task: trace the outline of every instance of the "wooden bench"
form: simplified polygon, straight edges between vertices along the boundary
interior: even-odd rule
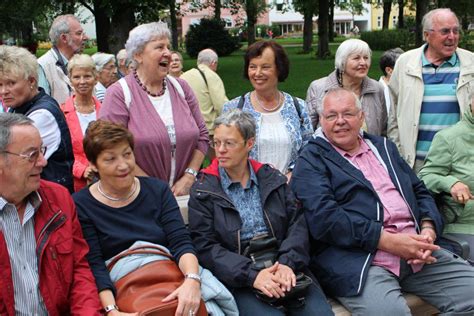
[[[418,297],[412,294],[404,294],[404,295],[411,310],[413,315],[418,316],[424,316],[433,315],[439,312],[435,309],[432,305],[428,304]],[[188,205],[189,195],[185,196],[181,196],[176,198],[184,221],[187,226],[188,222]],[[343,307],[340,303],[335,300],[330,298],[329,301],[332,306],[332,309],[336,316],[350,316],[351,314],[348,310]],[[390,311],[387,311],[387,315],[390,315]]]

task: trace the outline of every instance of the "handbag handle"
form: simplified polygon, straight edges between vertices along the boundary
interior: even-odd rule
[[[144,245],[146,246],[141,246],[130,249],[114,257],[111,261],[107,266],[108,270],[111,271],[118,261],[124,257],[136,254],[152,254],[161,255],[171,260],[175,260],[173,256],[164,251],[160,247],[152,245]],[[153,248],[154,249],[149,249],[149,248]]]

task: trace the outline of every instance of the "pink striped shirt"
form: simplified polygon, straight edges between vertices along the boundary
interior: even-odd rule
[[[371,183],[383,206],[384,214],[384,219],[383,228],[386,232],[393,233],[401,233],[416,234],[415,224],[408,206],[393,183],[386,169],[374,153],[363,139],[359,137],[360,147],[356,153],[351,154],[333,145],[334,148],[344,157],[352,162],[363,174],[366,179]],[[400,257],[382,250],[377,250],[372,265],[383,267],[399,277],[400,271]],[[411,265],[414,272],[420,271],[423,265]]]

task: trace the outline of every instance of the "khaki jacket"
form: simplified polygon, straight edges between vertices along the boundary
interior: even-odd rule
[[[412,168],[416,158],[416,145],[418,134],[420,114],[424,91],[424,86],[422,78],[422,66],[421,59],[425,45],[421,47],[407,52],[399,57],[395,66],[389,85],[392,101],[392,106],[388,121],[388,137],[396,143],[402,156]],[[463,113],[470,107],[469,95],[474,89],[474,54],[466,50],[458,48],[456,51],[460,60],[461,67],[456,94],[460,108],[460,112]]]
[[[219,75],[212,70],[207,65],[201,64],[197,66],[203,73],[206,78],[207,84],[204,80],[202,76],[197,69],[193,68],[185,72],[180,78],[185,80],[190,85],[198,100],[200,109],[203,116],[210,135],[213,135],[213,124],[215,119],[221,114],[223,105],[228,101],[223,83]]]

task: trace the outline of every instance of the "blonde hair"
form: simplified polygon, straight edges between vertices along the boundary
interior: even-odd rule
[[[96,76],[97,75],[96,66],[93,59],[89,55],[85,54],[75,54],[69,61],[67,66],[68,70],[69,76],[71,76],[72,72],[75,68],[81,68],[89,70],[94,74],[92,75]]]
[[[26,49],[21,47],[1,45],[0,48],[0,77],[5,76],[11,75],[21,77],[26,80],[30,78],[34,78],[36,87],[38,82],[38,68],[39,66],[36,57]]]

